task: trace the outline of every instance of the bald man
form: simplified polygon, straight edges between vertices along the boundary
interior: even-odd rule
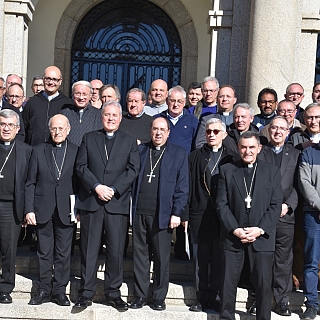
[[[144,110],[146,114],[150,115],[151,116],[158,114],[168,109],[168,104],[167,106],[166,100],[168,96],[168,87],[167,83],[163,80],[162,79],[158,79],[154,81],[151,83],[150,94],[152,102],[150,106],[145,106]]]
[[[61,109],[73,104],[73,101],[62,93],[59,89],[62,83],[62,77],[60,69],[55,66],[51,66],[45,69],[43,77],[44,83],[44,91],[36,95],[28,100],[23,111],[23,120],[25,127],[26,137],[25,142],[33,146],[34,146],[47,141],[51,135],[48,127],[48,122],[51,117],[61,112]]]
[[[92,92],[91,99],[90,101],[92,106],[98,109],[101,109],[102,105],[102,101],[100,100],[99,93],[100,88],[103,86],[103,82],[102,81],[98,79],[95,79],[90,82],[92,88]]]

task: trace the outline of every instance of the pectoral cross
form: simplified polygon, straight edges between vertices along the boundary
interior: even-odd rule
[[[146,176],[149,177],[148,182],[149,183],[151,183],[151,179],[156,176],[152,173],[154,172],[152,170],[149,175]]]
[[[252,198],[251,199],[250,195],[246,195],[248,196],[244,199],[247,204],[247,209],[251,208],[251,204]]]

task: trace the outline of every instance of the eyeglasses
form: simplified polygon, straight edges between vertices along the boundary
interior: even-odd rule
[[[288,130],[288,129],[284,127],[274,126],[270,126],[270,129],[273,131],[277,131],[284,132]]]
[[[182,99],[177,100],[173,99],[168,99],[169,102],[174,104],[175,103],[180,104],[180,105],[185,103],[185,100],[180,100]]]
[[[212,131],[216,137],[222,130],[215,129],[211,130],[213,129],[207,129],[206,132],[207,135],[211,135]]]
[[[213,93],[219,90],[217,89],[203,89],[203,92],[206,93]]]
[[[127,100],[128,105],[129,104],[134,103],[139,103],[143,100]]]
[[[63,128],[59,127],[56,127],[48,129],[51,130],[49,131],[55,133],[58,132],[63,133],[70,127]]]
[[[58,78],[45,77],[43,78],[44,82],[49,83],[49,82],[58,83],[61,79],[62,78],[56,79]]]
[[[0,127],[1,129],[5,129],[6,127],[10,130],[12,130],[18,127],[19,126],[12,123],[6,123],[0,122]]]
[[[43,84],[34,84],[31,86],[36,87],[43,87],[45,85]]]
[[[23,96],[11,95],[6,96],[11,99],[15,99],[20,100],[22,97],[23,99]]]
[[[299,96],[300,98],[303,94],[304,93],[298,92],[289,92],[286,94],[290,97]]]
[[[99,88],[92,88],[92,91],[99,91],[101,89]]]
[[[320,115],[316,115],[318,116],[306,116],[306,120],[318,120],[319,122],[320,118]]]
[[[85,98],[89,97],[89,94],[81,93],[74,93],[73,96],[77,98]]]
[[[297,110],[286,110],[278,109],[278,114],[292,114]]]
[[[268,104],[274,104],[275,102],[275,100],[260,100],[260,103],[265,105]]]

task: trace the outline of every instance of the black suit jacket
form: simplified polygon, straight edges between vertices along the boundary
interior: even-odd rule
[[[18,114],[20,121],[20,128],[18,134],[16,136],[17,139],[24,142],[25,138],[25,131],[24,124],[21,113],[17,108],[5,101],[3,101],[2,104],[2,109],[8,109],[12,110]]]
[[[16,140],[16,156],[15,175],[15,179],[14,184],[15,182],[14,205],[14,211],[17,222],[22,222],[24,219],[24,210],[25,190],[25,186],[27,178],[29,167],[29,163],[31,156],[32,151],[32,147],[17,139]]]
[[[158,191],[158,203],[159,229],[168,229],[171,215],[179,216],[181,217],[184,212],[184,208],[187,203],[189,187],[188,172],[188,156],[186,151],[181,147],[175,145],[167,141],[166,149],[161,160]],[[135,214],[138,197],[147,157],[149,156],[150,144],[145,145],[139,145],[139,149],[141,158],[141,169],[137,180],[135,186],[133,194],[133,208],[132,213]]]
[[[26,185],[25,213],[34,212],[36,216],[37,223],[43,224],[49,221],[56,207],[60,218],[64,225],[68,225],[72,224],[70,217],[71,208],[70,203],[70,195],[77,194],[78,186],[78,180],[75,168],[75,163],[78,147],[68,141],[65,160],[59,181],[57,180],[52,153],[52,147],[51,142],[47,142],[34,147],[30,163],[30,169]]]
[[[281,221],[287,223],[294,224],[295,222],[294,212],[298,204],[298,199],[296,175],[298,166],[298,162],[300,151],[290,146],[285,144],[283,148],[282,154],[280,171],[281,175],[281,185],[283,194],[283,198],[282,203],[286,203],[290,206],[292,210],[288,212],[285,216],[278,219]],[[257,157],[262,160],[270,163],[275,165],[272,149],[268,146],[263,146],[261,151]]]
[[[271,164],[257,160],[257,166],[250,213],[246,214],[246,204],[244,200],[247,196],[245,192],[243,166],[242,161],[239,161],[221,166],[220,171],[217,194],[217,211],[223,227],[220,233],[221,247],[225,249],[237,251],[242,249],[245,245],[241,243],[240,239],[233,234],[234,229],[250,226],[262,228],[266,233],[262,236],[258,237],[252,244],[256,251],[275,251],[275,228],[281,212],[281,206],[283,197],[281,187],[281,177],[279,168]]]
[[[98,130],[84,135],[76,161],[77,173],[82,184],[81,184],[76,204],[76,208],[88,211],[97,211],[101,206],[105,206],[106,210],[111,213],[129,214],[129,208],[131,192],[131,187],[139,173],[140,163],[139,153],[137,147],[136,139],[118,130],[115,135],[111,152],[109,154],[109,160],[106,159],[105,144],[106,135],[104,130]],[[97,184],[101,184],[115,187],[116,193],[110,201],[106,202],[100,200],[93,188]]]

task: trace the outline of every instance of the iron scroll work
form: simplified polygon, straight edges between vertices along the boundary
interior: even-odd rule
[[[181,71],[181,44],[178,31],[170,17],[158,6],[146,0],[113,0],[102,2],[95,6],[84,16],[76,30],[72,45],[71,58],[71,85],[78,80],[90,80],[98,78],[104,83],[116,84],[120,88],[122,101],[130,88],[137,87],[147,92],[153,80],[160,78],[168,83],[169,88],[180,83]]]

